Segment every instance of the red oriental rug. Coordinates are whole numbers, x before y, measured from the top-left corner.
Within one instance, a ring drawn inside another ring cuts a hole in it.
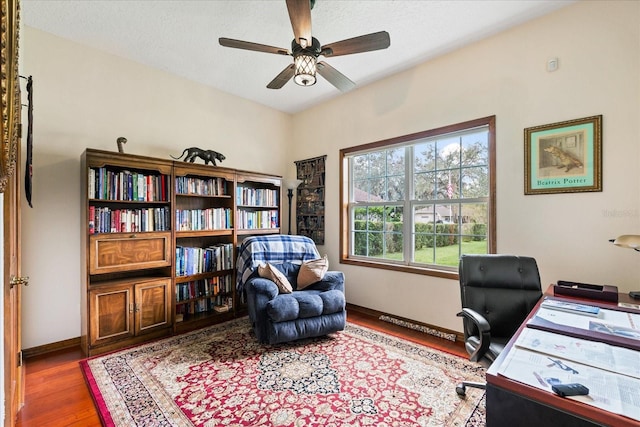
[[[246,317],[214,326],[80,362],[103,423],[107,426],[293,426],[484,426],[484,395],[481,389],[468,389],[466,399],[460,399],[455,392],[455,385],[463,379],[483,381],[485,369],[466,359],[349,323],[346,330],[326,337],[273,346],[257,344]]]

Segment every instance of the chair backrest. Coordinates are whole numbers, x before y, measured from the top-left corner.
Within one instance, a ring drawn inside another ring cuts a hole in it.
[[[236,287],[239,292],[242,292],[245,282],[260,264],[270,263],[275,264],[289,263],[296,264],[301,264],[305,261],[321,258],[313,240],[305,236],[287,235],[267,235],[265,236],[252,236],[244,239],[238,251],[238,256],[236,264],[237,273]]]
[[[540,278],[536,260],[530,257],[491,254],[489,255],[462,255],[459,264],[459,276],[462,307],[472,309],[486,318],[491,328],[491,337],[508,339],[512,336],[542,295]],[[479,334],[472,322],[464,319],[464,332],[465,338]]]

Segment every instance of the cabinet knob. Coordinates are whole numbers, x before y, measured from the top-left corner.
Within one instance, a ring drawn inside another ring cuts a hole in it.
[[[135,238],[138,236],[135,234],[131,234],[130,238]]]
[[[24,276],[20,277],[12,276],[10,280],[10,287],[12,288],[17,285],[21,285],[28,286],[29,282],[29,278],[28,276]]]

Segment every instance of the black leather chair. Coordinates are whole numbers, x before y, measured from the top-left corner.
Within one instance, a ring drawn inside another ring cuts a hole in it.
[[[457,315],[463,319],[465,347],[472,361],[479,362],[488,367],[497,357],[538,301],[542,295],[541,284],[537,264],[534,258],[509,255],[462,255],[459,264],[459,275],[462,309]],[[487,384],[474,382],[462,382],[456,386],[457,395],[464,396],[467,386],[485,389]]]

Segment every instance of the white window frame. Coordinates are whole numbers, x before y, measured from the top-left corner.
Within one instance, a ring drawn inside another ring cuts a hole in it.
[[[342,263],[423,274],[458,279],[457,267],[432,264],[424,264],[413,262],[412,257],[415,245],[414,222],[415,217],[414,210],[416,206],[436,204],[487,203],[487,253],[496,253],[496,219],[495,208],[496,204],[495,115],[482,118],[435,129],[340,150],[341,167],[340,172],[341,183],[340,246],[340,262]],[[416,144],[452,134],[456,136],[475,131],[483,127],[487,129],[488,171],[488,193],[486,197],[470,198],[417,200],[412,198],[415,178],[413,148]],[[353,171],[350,163],[354,156],[374,152],[379,152],[405,147],[405,169],[404,200],[392,201],[372,201],[365,203],[355,203],[353,192],[354,182]],[[367,206],[401,206],[403,210],[403,261],[354,255],[355,208]],[[463,233],[459,227],[457,234],[459,240]]]

